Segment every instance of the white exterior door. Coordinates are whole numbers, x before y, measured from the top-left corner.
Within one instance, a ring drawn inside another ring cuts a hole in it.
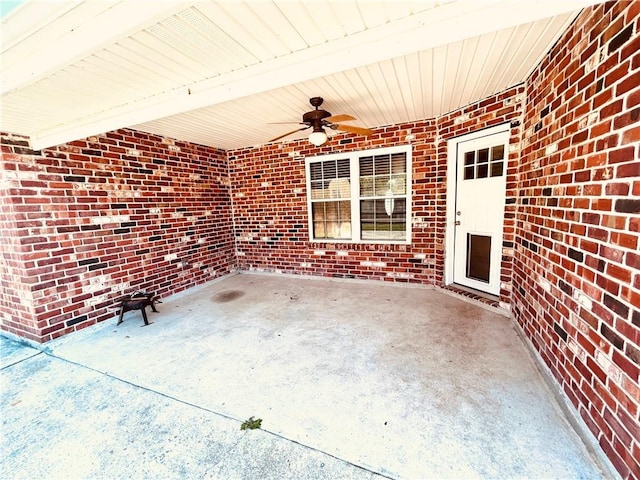
[[[457,142],[456,165],[454,235],[453,270],[453,282],[468,287],[496,295],[500,294],[500,277],[503,235],[504,210],[506,190],[506,174],[508,154],[509,131],[466,140],[462,139]]]

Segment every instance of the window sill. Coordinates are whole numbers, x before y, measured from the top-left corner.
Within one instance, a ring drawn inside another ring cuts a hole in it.
[[[360,240],[338,239],[316,239],[312,238],[308,240],[310,243],[319,244],[327,244],[364,245],[411,245],[411,241],[401,240],[403,241],[393,240]]]

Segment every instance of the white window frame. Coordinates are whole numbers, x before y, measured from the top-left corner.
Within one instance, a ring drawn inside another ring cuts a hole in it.
[[[412,215],[412,145],[402,145],[401,146],[387,147],[365,150],[361,150],[307,157],[305,161],[306,186],[307,190],[307,206],[309,237],[310,242],[323,243],[383,244],[399,244],[406,245],[411,244],[412,234],[412,225],[411,221]],[[359,158],[364,157],[399,153],[406,153],[406,195],[399,195],[395,198],[405,198],[406,204],[406,236],[404,240],[384,239],[361,239],[360,204],[360,195]],[[348,159],[350,160],[350,184],[351,190],[349,199],[351,206],[351,239],[314,238],[313,234],[314,230],[313,226],[310,167],[312,163],[331,160]]]

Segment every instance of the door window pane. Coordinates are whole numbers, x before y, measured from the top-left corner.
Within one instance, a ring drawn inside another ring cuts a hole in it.
[[[492,147],[491,151],[492,149],[491,161],[501,160],[504,159],[504,145],[497,145],[493,147]]]
[[[464,163],[465,166],[472,165],[475,163],[475,151],[465,152]]]
[[[464,180],[474,179],[474,166],[467,166],[469,167],[465,167],[464,174]]]
[[[501,162],[496,162],[491,164],[491,177],[503,176],[503,162],[499,161]]]
[[[490,176],[493,177],[502,176],[504,173],[504,145],[498,145],[493,147],[492,147]]]
[[[488,163],[489,155],[489,150],[490,149],[486,148],[478,151],[478,158],[477,163],[479,164],[483,164]]]

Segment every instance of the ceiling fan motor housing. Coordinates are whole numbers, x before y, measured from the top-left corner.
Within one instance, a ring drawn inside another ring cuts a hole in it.
[[[331,113],[324,110],[315,110],[308,112],[303,115],[303,122],[308,124],[314,128],[314,131],[318,131],[322,128],[323,124],[323,119],[331,116]]]

